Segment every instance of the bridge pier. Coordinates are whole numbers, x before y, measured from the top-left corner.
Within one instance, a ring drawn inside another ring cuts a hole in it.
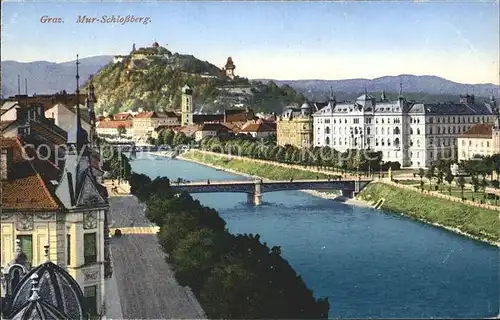
[[[261,205],[262,199],[262,194],[258,193],[247,193],[247,202],[250,204],[257,205],[255,206]]]
[[[341,189],[342,195],[342,197],[349,198],[354,198],[357,193],[355,191],[351,190],[347,190],[343,189],[342,191]]]
[[[248,193],[247,196],[247,202],[255,205],[260,205],[262,201],[261,183],[259,179],[255,183],[254,188],[254,192]]]

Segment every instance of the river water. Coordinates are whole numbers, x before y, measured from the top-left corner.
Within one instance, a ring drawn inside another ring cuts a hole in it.
[[[352,206],[330,200],[320,198],[298,191],[264,193],[262,206],[247,205],[245,194],[229,193],[193,194],[203,204],[217,209],[232,233],[258,233],[269,246],[281,245],[283,255],[303,278],[316,297],[328,297],[330,304],[330,317],[353,318],[471,318],[493,317],[499,314],[500,286],[500,268],[499,249],[441,229],[377,210]],[[132,161],[132,168],[135,172],[147,174],[151,177],[166,176],[173,180],[179,177],[193,181],[200,180],[242,180],[246,178],[185,161],[159,158],[155,160],[140,159]]]

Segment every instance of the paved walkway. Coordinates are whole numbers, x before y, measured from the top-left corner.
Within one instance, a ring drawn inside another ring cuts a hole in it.
[[[111,248],[113,263],[113,273],[116,278],[118,291],[121,303],[122,314],[124,319],[205,319],[206,317],[200,305],[190,290],[181,286],[176,282],[173,271],[165,261],[165,254],[162,250],[153,231],[158,230],[144,216],[144,206],[138,202],[136,198],[132,196],[110,197],[110,220],[114,222],[112,228],[121,228],[123,236],[111,238]],[[130,220],[134,220],[134,227],[130,227]]]
[[[124,319],[121,305],[120,296],[118,290],[116,276],[114,275],[110,278],[105,280],[106,300],[106,319]]]

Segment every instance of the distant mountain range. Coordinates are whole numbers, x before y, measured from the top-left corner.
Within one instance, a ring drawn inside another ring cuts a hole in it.
[[[272,80],[278,85],[289,85],[309,98],[318,99],[324,99],[329,93],[331,87],[336,94],[337,98],[341,95],[341,99],[351,98],[357,95],[361,95],[366,90],[371,93],[380,92],[384,90],[389,93],[398,94],[401,82],[404,93],[413,93],[412,96],[417,96],[424,100],[433,100],[431,97],[438,99],[447,99],[444,97],[455,97],[462,94],[474,94],[480,97],[488,97],[492,94],[498,97],[500,90],[500,86],[492,84],[464,84],[458,83],[436,76],[428,76],[430,75],[419,76],[405,74],[396,76],[388,76],[372,79],[321,80]],[[265,82],[271,81],[271,79],[260,79],[260,81]]]
[[[2,96],[6,97],[14,95],[18,93],[18,75],[20,75],[21,83],[21,94],[25,94],[25,79],[27,79],[28,85],[28,95],[39,94],[49,94],[65,90],[69,92],[74,92],[76,88],[76,69],[75,61],[71,61],[62,63],[58,63],[43,61],[28,62],[28,63],[13,61],[1,61]],[[95,74],[103,67],[112,61],[113,56],[93,56],[95,57],[84,58],[80,59],[79,71],[80,73],[80,84],[84,84],[91,74]]]
[[[500,87],[493,84],[461,84],[436,76],[398,75],[400,76],[387,76],[371,79],[323,80],[272,80],[279,86],[287,84],[310,99],[324,100],[328,95],[331,86],[335,92],[338,100],[351,99],[366,90],[372,93],[376,93],[385,90],[389,93],[397,94],[401,82],[403,87],[403,91],[409,95],[425,101],[442,100],[454,100],[458,95],[467,93],[482,97],[488,97],[493,93],[496,97],[500,92]],[[24,79],[28,78],[28,94],[44,94],[57,92],[63,90],[74,92],[76,84],[75,79],[75,61],[56,63],[44,61],[38,61],[27,63],[12,61],[1,61],[2,81],[2,96],[7,97],[18,93],[18,73],[21,78],[21,94],[25,93]],[[112,61],[113,56],[95,56],[87,58],[80,59],[80,74],[81,84],[85,83],[89,75],[94,74]],[[253,79],[266,83],[272,79]]]

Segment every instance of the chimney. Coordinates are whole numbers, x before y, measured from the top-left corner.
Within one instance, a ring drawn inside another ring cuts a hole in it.
[[[0,178],[3,181],[10,179],[11,175],[12,167],[12,147],[3,147],[2,149],[1,147],[0,161],[0,165],[1,169]]]
[[[37,104],[36,106],[37,120],[40,119],[41,119],[45,118],[44,109],[44,105],[42,104]]]
[[[16,109],[16,120],[23,124],[26,122],[27,122],[27,108],[25,107],[18,106]]]

